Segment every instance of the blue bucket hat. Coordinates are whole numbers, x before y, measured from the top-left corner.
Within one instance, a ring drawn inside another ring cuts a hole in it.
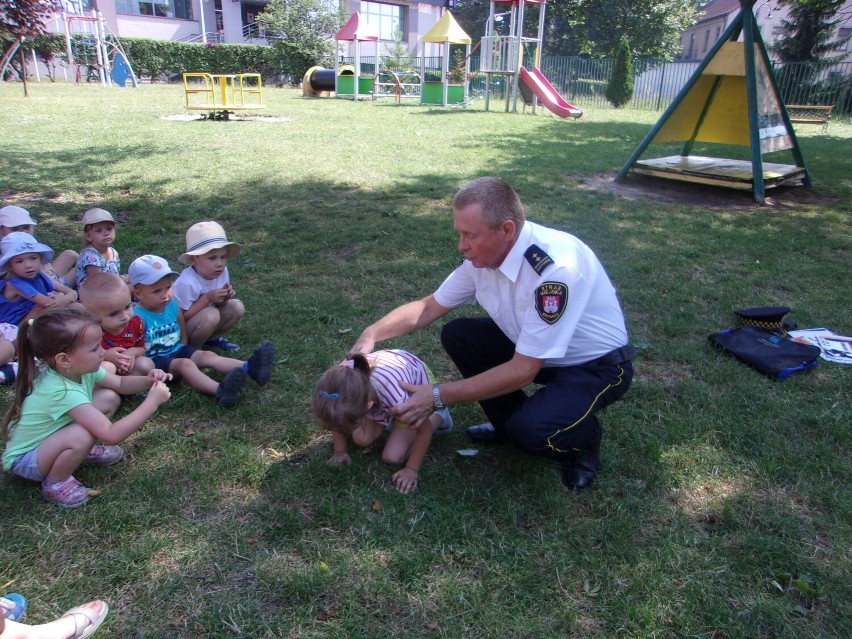
[[[6,269],[6,264],[13,258],[17,256],[29,253],[37,253],[41,255],[43,264],[52,261],[55,252],[48,246],[37,241],[32,235],[22,232],[13,232],[2,238],[0,242],[0,274],[5,273]]]

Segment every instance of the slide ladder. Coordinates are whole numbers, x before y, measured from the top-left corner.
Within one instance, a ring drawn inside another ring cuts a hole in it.
[[[584,114],[582,110],[568,103],[555,89],[550,82],[536,66],[528,70],[521,66],[519,77],[520,82],[535,95],[543,106],[560,118],[579,118]]]

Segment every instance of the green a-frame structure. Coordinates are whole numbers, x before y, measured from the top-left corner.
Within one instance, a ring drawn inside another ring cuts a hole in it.
[[[771,64],[752,9],[755,0],[740,0],[741,10],[705,58],[693,75],[620,171],[616,179],[621,180],[629,174],[644,175],[751,190],[757,203],[765,204],[765,189],[784,184],[800,183],[806,187],[811,187],[810,176],[773,74]],[[750,161],[691,155],[696,142],[750,147]],[[651,143],[684,142],[680,155],[646,160],[639,159]],[[763,162],[763,153],[790,149],[796,165]]]

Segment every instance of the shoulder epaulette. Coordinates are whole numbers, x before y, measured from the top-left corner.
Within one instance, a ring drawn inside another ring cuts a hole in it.
[[[546,267],[553,263],[552,259],[548,254],[535,244],[528,246],[528,248],[523,255],[535,272],[540,275]]]

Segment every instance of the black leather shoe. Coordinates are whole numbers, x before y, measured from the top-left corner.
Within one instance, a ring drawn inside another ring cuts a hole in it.
[[[503,438],[501,434],[497,432],[491,423],[487,422],[482,424],[472,426],[467,428],[466,431],[469,438],[475,442],[484,443],[492,443],[500,441]]]
[[[600,467],[600,459],[599,454],[602,435],[602,429],[598,426],[597,433],[586,449],[582,451],[572,460],[566,463],[562,471],[562,483],[567,487],[577,491],[587,488],[594,480]]]

